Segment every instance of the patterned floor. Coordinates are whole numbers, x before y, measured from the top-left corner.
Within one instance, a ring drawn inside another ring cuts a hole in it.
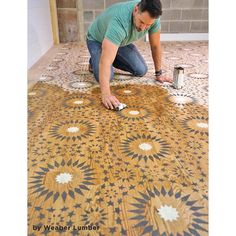
[[[89,57],[85,45],[75,43],[63,44],[53,60],[39,79],[40,80],[28,93],[28,210],[28,235],[100,235],[130,235],[173,236],[208,235],[208,105],[208,42],[179,42],[163,43],[163,68],[165,73],[171,77],[174,65],[182,65],[185,69],[185,84],[182,90],[176,90],[169,84],[162,85],[154,80],[154,69],[148,43],[141,42],[137,44],[149,67],[149,73],[143,78],[133,77],[118,70],[111,85],[113,93],[129,107],[119,112],[107,110],[101,104],[98,84],[87,70]]]

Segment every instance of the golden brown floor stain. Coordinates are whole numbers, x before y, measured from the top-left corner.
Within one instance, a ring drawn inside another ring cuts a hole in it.
[[[99,88],[93,89],[92,94],[76,92],[72,93],[67,92],[56,86],[38,82],[29,93],[28,100],[29,115],[28,126],[28,137],[29,199],[29,235],[141,235],[145,233],[149,235],[207,235],[207,227],[208,151],[208,111],[187,98],[182,106],[162,88],[158,86],[138,85],[121,85],[112,87],[112,92],[122,102],[128,105],[127,109],[117,112],[105,109],[101,103]],[[36,225],[60,225],[70,227],[60,233],[55,230],[49,232],[42,227],[38,232],[32,228]],[[72,229],[76,226],[99,225],[99,230],[89,231]]]

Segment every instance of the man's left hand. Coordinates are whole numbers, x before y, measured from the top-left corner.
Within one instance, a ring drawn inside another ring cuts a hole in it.
[[[173,81],[173,79],[169,77],[162,75],[160,76],[156,76],[156,78],[155,79],[160,82],[163,83],[163,82],[167,82],[172,83]]]

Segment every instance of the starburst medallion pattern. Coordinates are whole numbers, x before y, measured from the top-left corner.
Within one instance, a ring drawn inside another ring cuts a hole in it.
[[[166,142],[160,138],[154,136],[148,135],[141,135],[137,134],[139,135],[133,136],[123,141],[121,145],[121,149],[124,154],[133,159],[135,158],[140,161],[140,160],[144,160],[146,163],[148,159],[149,160],[154,161],[154,159],[156,159],[165,158],[169,153],[170,147],[167,142]]]
[[[65,201],[69,198],[75,199],[76,195],[84,195],[83,191],[88,191],[92,185],[95,185],[95,174],[91,168],[83,162],[81,164],[78,160],[73,162],[71,158],[67,163],[63,160],[60,162],[56,161],[43,167],[40,167],[37,172],[36,170],[34,175],[30,177],[29,188],[32,192],[29,194],[35,195],[36,193],[37,198],[44,198],[44,202],[49,199],[53,199],[53,203],[54,202],[61,198]]]
[[[208,136],[208,118],[201,116],[196,116],[194,117],[189,117],[185,119],[181,122],[182,126],[188,131],[190,132],[188,133],[198,134],[202,136],[204,136],[202,135]]]
[[[84,138],[92,136],[95,132],[95,125],[88,121],[71,120],[69,121],[61,122],[56,124],[52,126],[49,132],[49,133],[53,138],[61,140],[68,140],[66,141],[72,140],[74,141],[83,139]]]
[[[139,192],[139,196],[133,198],[135,202],[131,203],[134,209],[130,210],[130,211],[133,216],[129,219],[136,222],[134,227],[141,236],[148,233],[151,235],[171,235],[175,236],[180,235],[206,235],[207,231],[207,222],[206,220],[207,214],[204,214],[203,207],[199,206],[197,201],[189,194],[185,194],[180,191],[175,192],[172,188],[168,189],[162,186],[160,189],[155,187],[152,190],[148,189],[145,193]],[[185,221],[187,217],[189,220]]]

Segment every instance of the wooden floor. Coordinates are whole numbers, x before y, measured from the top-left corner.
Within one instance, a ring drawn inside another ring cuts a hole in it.
[[[46,65],[46,58],[43,66],[39,63],[29,75],[31,79],[28,96],[28,171],[28,235],[139,235],[183,236],[198,235],[208,235],[208,85],[207,42],[173,42],[163,44],[163,72],[171,76],[174,65],[182,65],[185,69],[185,87],[180,90],[173,89],[170,84],[162,85],[155,81],[153,75],[154,70],[148,43],[141,43],[137,45],[145,59],[149,68],[148,74],[144,78],[133,77],[126,73],[117,72],[114,80],[111,84],[113,93],[122,102],[127,103],[127,108],[118,112],[105,109],[100,102],[100,94],[97,82],[87,70],[89,55],[85,45],[75,43],[60,45],[52,51]]]

